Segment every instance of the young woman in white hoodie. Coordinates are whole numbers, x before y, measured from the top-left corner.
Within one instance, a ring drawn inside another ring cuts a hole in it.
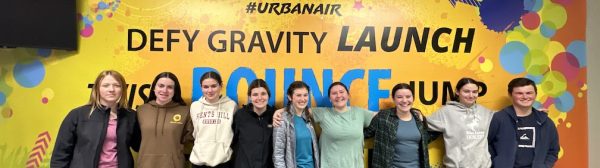
[[[480,168],[491,167],[491,159],[488,150],[488,143],[487,138],[490,121],[493,115],[493,111],[477,103],[476,102],[480,91],[481,83],[471,78],[462,78],[456,83],[455,97],[444,106],[428,117],[428,127],[431,131],[442,132],[445,146],[445,155],[443,161],[444,166],[450,168],[460,167],[461,168]]]
[[[234,113],[237,109],[237,104],[225,95],[221,95],[222,83],[221,76],[214,71],[210,71],[202,75],[200,80],[203,96],[198,100],[191,104],[190,113],[194,127],[193,135],[195,139],[193,149],[190,158],[193,167],[206,168],[210,167],[219,168],[227,168],[231,167],[229,161],[232,154],[231,144],[234,134],[232,127]]]

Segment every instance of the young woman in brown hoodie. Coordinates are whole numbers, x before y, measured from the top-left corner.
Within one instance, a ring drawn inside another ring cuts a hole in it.
[[[181,88],[177,78],[172,72],[162,72],[156,76],[152,83],[149,97],[144,104],[138,107],[138,118],[142,135],[141,145],[137,161],[137,167],[143,168],[150,167],[162,167],[181,168],[185,167],[186,159],[184,155],[184,143],[193,141],[192,133],[193,127],[189,114],[189,108],[183,100],[181,96]]]

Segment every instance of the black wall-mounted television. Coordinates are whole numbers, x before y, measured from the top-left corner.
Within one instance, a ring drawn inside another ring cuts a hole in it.
[[[76,0],[52,1],[54,0],[0,0],[0,47],[17,47],[40,48],[72,50],[77,50],[77,41],[78,37],[77,26]]]

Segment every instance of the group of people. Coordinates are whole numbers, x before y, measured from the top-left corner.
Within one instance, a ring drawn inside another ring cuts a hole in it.
[[[163,72],[156,76],[152,83],[148,100],[135,111],[127,108],[126,84],[122,75],[114,70],[102,71],[95,80],[89,102],[85,105],[74,109],[66,116],[60,127],[51,160],[50,167],[171,167],[178,168],[185,167],[188,157],[192,167],[214,168],[359,168],[364,167],[363,154],[364,139],[374,137],[374,147],[370,167],[377,168],[429,167],[428,144],[441,135],[445,144],[445,153],[443,163],[445,167],[496,167],[500,168],[519,167],[552,167],[558,158],[559,146],[557,129],[547,114],[532,107],[538,92],[535,83],[527,78],[514,78],[508,85],[508,92],[513,104],[497,112],[488,109],[477,103],[480,86],[480,82],[470,78],[463,78],[458,81],[453,99],[429,117],[425,117],[418,109],[413,108],[414,89],[406,83],[399,83],[392,88],[391,97],[395,107],[374,112],[349,105],[350,93],[347,86],[339,81],[330,85],[327,93],[333,107],[309,107],[309,86],[300,80],[291,83],[286,93],[287,103],[285,107],[276,111],[268,102],[271,94],[265,81],[261,79],[253,80],[247,88],[248,103],[239,108],[235,102],[220,92],[223,86],[221,76],[215,72],[207,72],[199,78],[203,96],[189,106],[182,99],[179,81],[173,73]],[[193,144],[190,156],[184,156],[185,144]],[[135,163],[130,149],[139,152]],[[319,135],[314,131],[317,125],[323,130]]]

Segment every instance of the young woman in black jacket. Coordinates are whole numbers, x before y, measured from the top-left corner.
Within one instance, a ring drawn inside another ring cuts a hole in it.
[[[234,136],[232,144],[232,147],[234,151],[233,158],[233,166],[236,168],[272,168],[273,166],[272,156],[273,152],[272,137],[272,133],[273,129],[271,125],[274,109],[272,106],[268,105],[269,99],[271,97],[269,88],[263,79],[257,79],[252,81],[248,88],[248,99],[249,103],[235,113],[233,122]]]
[[[61,125],[59,131],[52,155],[50,167],[54,168],[65,167],[87,167],[91,168],[102,167],[109,167],[130,168],[134,167],[133,159],[130,148],[136,151],[139,149],[140,141],[140,131],[135,111],[127,108],[126,104],[127,100],[125,91],[127,86],[122,75],[116,71],[108,70],[100,73],[95,81],[90,98],[89,103],[83,106],[74,109],[66,116]]]

